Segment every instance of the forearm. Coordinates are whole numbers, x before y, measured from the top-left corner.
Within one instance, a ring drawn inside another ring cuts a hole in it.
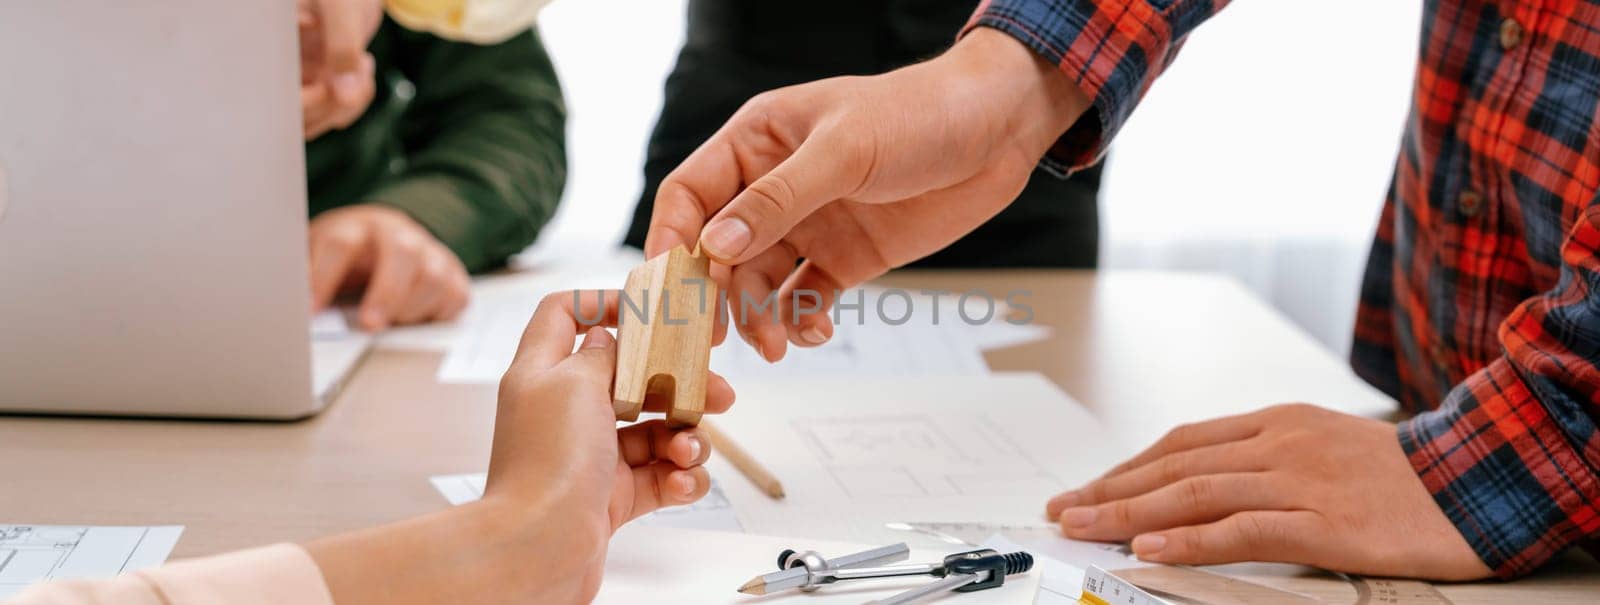
[[[490,46],[451,43],[412,33],[398,37],[404,54],[397,60],[416,85],[416,97],[408,111],[403,135],[407,164],[403,172],[364,200],[403,209],[451,248],[472,272],[495,267],[530,244],[555,212],[566,179],[565,110],[557,77],[535,33],[527,32],[502,44]]]
[[[981,28],[963,38],[946,53],[928,64],[928,69],[937,69],[950,86],[954,102],[972,108],[977,118],[986,122],[986,129],[993,134],[984,140],[1013,141],[1034,158],[1041,156],[1090,106],[1090,99],[1084,91],[1053,65],[1013,37],[997,30]]]
[[[1600,448],[1596,448],[1600,409],[1596,395],[1600,380],[1600,331],[1600,294],[1591,289],[1600,274],[1600,206],[1591,206],[1575,222],[1561,251],[1562,272],[1557,288],[1526,300],[1505,318],[1497,334],[1503,354],[1459,383],[1435,411],[1424,414],[1402,425],[1398,436],[1417,474],[1481,559],[1499,575],[1508,578],[1527,573],[1575,542],[1600,539]]]
[[[579,558],[594,553],[572,552],[556,538],[538,533],[552,524],[537,519],[539,509],[522,509],[518,515],[481,501],[386,526],[347,533],[310,542],[304,546],[318,566],[337,605],[512,601],[521,596],[547,602],[560,602],[564,595],[574,594],[580,579],[551,576],[562,568],[537,560],[537,554],[566,558]]]

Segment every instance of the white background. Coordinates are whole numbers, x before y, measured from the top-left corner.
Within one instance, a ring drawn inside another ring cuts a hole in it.
[[[1420,3],[1416,0],[1238,0],[1191,38],[1179,60],[1156,85],[1114,145],[1101,200],[1105,267],[1219,271],[1236,276],[1331,348],[1344,352],[1366,250],[1388,180],[1406,110],[1414,65]],[[532,252],[532,259],[596,254],[619,243],[642,185],[642,155],[661,100],[661,86],[683,39],[685,0],[556,0],[541,17],[540,28],[563,79],[569,110],[570,179],[560,213]]]

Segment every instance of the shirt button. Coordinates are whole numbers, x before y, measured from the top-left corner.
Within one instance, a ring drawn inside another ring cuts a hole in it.
[[[1483,204],[1483,199],[1481,194],[1475,191],[1468,190],[1460,194],[1458,201],[1458,207],[1462,216],[1470,218],[1478,215],[1482,208]]]
[[[1516,20],[1508,18],[1502,21],[1499,34],[1499,42],[1503,49],[1508,50],[1514,48],[1520,44],[1523,38],[1524,32],[1523,27]]]

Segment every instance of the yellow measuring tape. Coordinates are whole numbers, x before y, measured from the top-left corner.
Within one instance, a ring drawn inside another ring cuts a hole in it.
[[[1084,605],[1166,605],[1164,601],[1122,579],[1110,574],[1096,565],[1085,571],[1082,591],[1079,602]]]

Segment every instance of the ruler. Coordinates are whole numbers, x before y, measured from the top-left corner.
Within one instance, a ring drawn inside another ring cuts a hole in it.
[[[1423,581],[1359,577],[1353,575],[1350,579],[1357,591],[1356,605],[1451,605],[1451,601],[1442,594],[1431,584]]]
[[[1172,566],[1120,570],[1114,575],[1097,566],[1086,570],[1080,601],[1081,605],[1166,605],[1173,602],[1211,605],[1316,604],[1320,601],[1308,596],[1186,567]],[[1355,605],[1451,605],[1451,601],[1429,583],[1422,581],[1350,576],[1357,593]]]
[[[1097,566],[1091,566],[1085,573],[1082,592],[1079,602],[1083,605],[1166,605],[1166,602],[1122,579],[1112,575]]]

